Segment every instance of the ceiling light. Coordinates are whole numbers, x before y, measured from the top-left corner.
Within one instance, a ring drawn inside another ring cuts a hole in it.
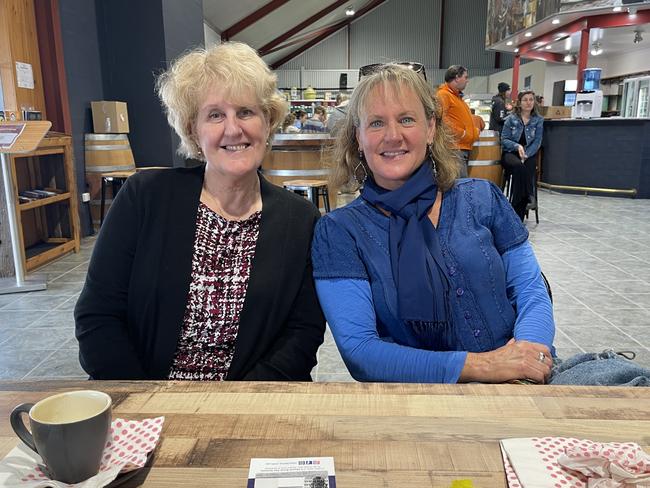
[[[509,46],[513,45],[513,41],[507,41],[506,45]]]
[[[345,14],[347,16],[353,16],[355,15],[355,11],[352,7],[348,7],[347,9],[346,7]]]
[[[514,51],[516,53],[520,52],[519,51],[519,48],[515,48]]]
[[[568,53],[563,57],[564,62],[569,63],[571,63],[573,60],[573,54],[569,53]]]
[[[640,30],[636,30],[634,31],[635,35],[633,40],[634,44],[637,44],[643,41],[642,33]]]
[[[598,41],[597,41],[592,44],[592,48],[590,52],[592,56],[597,56],[601,54],[602,54],[603,51],[601,43]]]
[[[637,13],[637,8],[635,7],[628,7],[627,12],[628,10],[629,16],[629,17],[634,18],[636,17]]]
[[[532,34],[530,31],[525,33],[525,37],[531,37],[532,35]]]
[[[552,24],[555,25],[561,24],[559,23],[561,22],[559,18],[556,18],[552,20]]]
[[[622,7],[618,6],[617,7],[613,7],[613,12],[618,12],[622,11]]]
[[[546,46],[546,49],[549,50],[553,47],[549,44],[549,45]]]

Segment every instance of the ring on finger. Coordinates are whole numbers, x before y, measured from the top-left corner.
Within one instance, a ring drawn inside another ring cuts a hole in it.
[[[539,352],[538,361],[544,363],[546,358],[544,352]]]

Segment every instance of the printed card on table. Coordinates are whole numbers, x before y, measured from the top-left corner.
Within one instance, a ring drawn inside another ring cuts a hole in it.
[[[267,458],[251,459],[247,488],[336,488],[334,462],[333,457],[316,457],[314,458]]]

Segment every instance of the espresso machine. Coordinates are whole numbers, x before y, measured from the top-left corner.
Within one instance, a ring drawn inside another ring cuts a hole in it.
[[[572,109],[572,118],[588,119],[600,117],[602,113],[603,93],[600,89],[600,82],[601,68],[590,68],[583,70],[583,90],[577,93],[575,103]]]

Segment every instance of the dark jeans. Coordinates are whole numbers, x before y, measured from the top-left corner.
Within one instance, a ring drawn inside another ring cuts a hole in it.
[[[523,164],[518,154],[507,152],[503,152],[501,163],[506,173],[506,179],[512,174],[512,180],[510,188],[510,200],[513,207],[518,216],[523,220],[526,212],[526,207],[530,197],[535,196],[535,184],[536,154],[526,159]]]

